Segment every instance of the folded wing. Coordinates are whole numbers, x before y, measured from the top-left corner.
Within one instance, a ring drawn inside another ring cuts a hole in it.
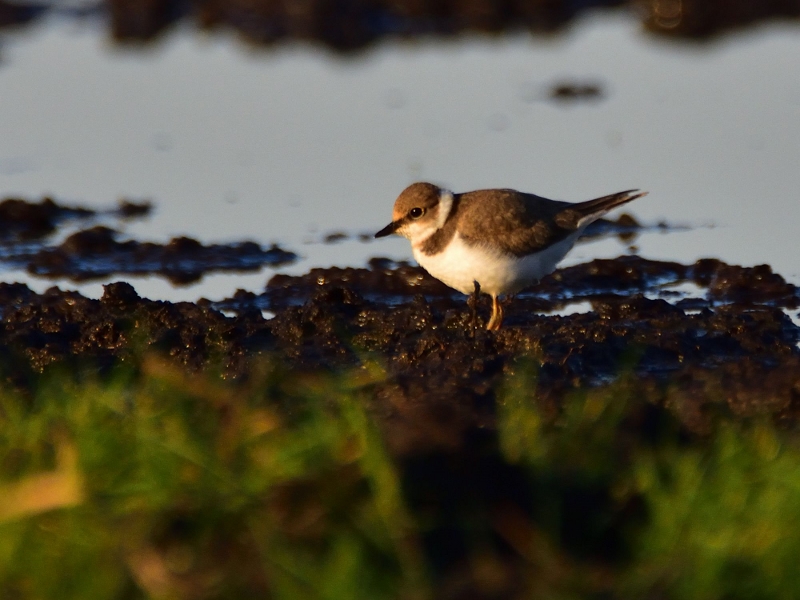
[[[582,230],[592,222],[611,210],[646,194],[633,190],[625,191],[580,203],[570,203],[550,200],[534,195],[510,190],[490,191],[483,190],[462,194],[458,215],[459,221],[458,228],[463,240],[472,245],[492,245],[511,255],[522,256],[542,250]]]

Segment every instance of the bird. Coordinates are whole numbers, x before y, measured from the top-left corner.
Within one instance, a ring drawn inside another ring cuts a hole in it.
[[[394,203],[392,221],[374,235],[378,239],[395,233],[410,240],[414,258],[428,273],[452,288],[468,295],[483,292],[492,297],[492,313],[487,325],[488,330],[500,330],[503,320],[503,309],[499,300],[500,296],[512,295],[537,282],[552,271],[572,248],[587,226],[613,209],[648,194],[636,189],[619,192],[583,202],[573,203],[549,199],[511,189],[484,189],[457,194],[429,182],[416,182],[404,189]]]

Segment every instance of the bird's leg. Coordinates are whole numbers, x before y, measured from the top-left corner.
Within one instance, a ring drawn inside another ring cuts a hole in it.
[[[499,330],[501,327],[503,319],[503,311],[501,303],[499,301],[497,296],[493,295],[492,298],[492,314],[489,322],[487,326],[487,330]]]
[[[477,314],[477,310],[480,292],[480,284],[476,279],[474,282],[474,292],[468,297],[467,304],[471,311],[471,324],[473,328],[477,327],[478,319]]]

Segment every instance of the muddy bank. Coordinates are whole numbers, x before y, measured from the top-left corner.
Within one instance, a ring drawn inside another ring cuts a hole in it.
[[[573,389],[607,383],[627,373],[649,403],[671,407],[671,394],[691,392],[692,403],[673,406],[688,430],[701,431],[707,426],[709,406],[743,416],[762,414],[793,424],[798,393],[799,330],[791,318],[800,308],[799,290],[765,265],[747,269],[708,258],[691,265],[647,260],[632,255],[560,269],[506,303],[505,328],[496,334],[484,330],[490,309],[488,297],[482,297],[474,312],[463,297],[412,264],[374,257],[367,268],[312,269],[303,276],[273,275],[261,293],[242,291],[225,300],[173,303],[144,299],[126,282],[108,284],[100,301],[54,288],[40,295],[20,284],[0,284],[0,367],[6,380],[23,389],[42,370],[54,365],[106,370],[123,361],[136,362],[149,351],[170,357],[190,370],[219,369],[231,380],[246,380],[258,360],[276,361],[288,372],[340,372],[374,363],[387,371],[386,382],[372,390],[370,402],[389,421],[408,424],[389,428],[398,451],[440,443],[458,444],[472,427],[491,427],[497,391],[505,379],[521,370],[535,371],[539,401],[557,411],[561,399]],[[297,256],[276,246],[267,249],[251,241],[206,245],[186,237],[163,244],[118,239],[124,221],[148,217],[152,205],[127,200],[105,211],[65,205],[48,198],[35,202],[10,198],[0,203],[0,263],[45,278],[65,277],[76,281],[139,274],[166,278],[175,283],[188,283],[211,271],[245,271],[292,261]],[[637,235],[648,229],[627,214],[614,221],[599,220],[588,229],[586,238],[615,236],[633,249]],[[325,235],[321,243],[336,243],[354,235],[338,231]],[[672,227],[662,222],[653,228],[668,232]]]
[[[458,447],[470,431],[493,426],[495,395],[504,378],[522,369],[535,370],[539,401],[557,413],[560,400],[572,390],[628,376],[649,404],[670,407],[688,430],[701,433],[719,411],[744,418],[760,414],[794,427],[800,400],[800,332],[787,313],[800,307],[799,290],[766,267],[743,268],[708,259],[689,265],[649,261],[634,256],[594,262],[559,270],[508,304],[506,326],[498,333],[483,330],[489,310],[488,298],[479,303],[476,324],[464,299],[414,266],[374,258],[369,269],[316,269],[301,277],[274,276],[262,294],[242,292],[224,302],[173,303],[143,299],[126,282],[107,285],[100,301],[54,288],[40,295],[19,284],[0,284],[2,376],[13,385],[22,386],[44,368],[57,364],[73,367],[90,364],[102,370],[150,350],[170,357],[192,371],[218,367],[231,379],[245,379],[258,359],[276,361],[288,372],[339,371],[375,362],[387,371],[386,381],[372,389],[370,405],[391,427],[386,430],[393,449],[401,454],[441,445]],[[548,314],[578,302],[593,310],[564,316]],[[680,296],[670,288],[691,283],[697,293]],[[679,407],[670,403],[676,394],[684,399]],[[275,315],[266,320],[263,310]]]
[[[173,238],[165,244],[121,239],[122,235],[117,229],[125,221],[148,217],[152,211],[151,203],[122,200],[115,209],[99,210],[62,204],[48,197],[36,202],[18,198],[8,198],[0,202],[0,267],[25,270],[32,275],[43,278],[64,278],[78,282],[101,279],[114,275],[153,275],[165,278],[175,285],[185,285],[199,281],[205,274],[213,272],[254,272],[265,266],[280,266],[295,262],[297,255],[276,245],[265,247],[251,241],[204,245],[195,239],[184,236]],[[69,227],[77,230],[58,243],[53,238],[55,233]]]
[[[572,2],[555,0],[546,2],[435,2],[371,0],[360,2],[295,2],[283,3],[270,0],[198,1],[186,2],[174,0],[108,0],[96,6],[58,8],[62,13],[70,12],[79,17],[95,13],[108,14],[112,37],[119,42],[146,42],[159,36],[180,20],[192,20],[202,29],[225,28],[234,30],[251,43],[270,44],[289,39],[311,40],[338,51],[346,52],[362,49],[385,37],[450,36],[473,32],[505,33],[524,29],[544,34],[563,29],[588,10],[603,8],[633,11],[647,30],[656,34],[686,39],[705,39],[723,32],[778,18],[795,19],[800,16],[800,0],[751,0],[736,2],[701,0],[597,0],[590,2]],[[0,0],[0,27],[27,23],[47,13],[49,5],[30,3],[23,6]]]

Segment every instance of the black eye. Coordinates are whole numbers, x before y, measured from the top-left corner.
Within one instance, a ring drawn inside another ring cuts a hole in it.
[[[410,210],[408,214],[413,219],[418,219],[424,214],[425,210],[419,207],[415,207]]]

